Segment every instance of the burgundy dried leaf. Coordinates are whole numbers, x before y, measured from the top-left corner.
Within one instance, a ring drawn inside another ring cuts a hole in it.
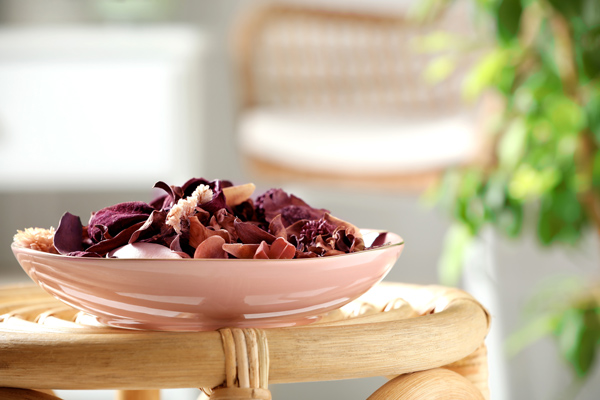
[[[180,233],[182,234],[177,234],[170,243],[169,248],[173,251],[179,253],[184,253],[188,255],[188,257],[192,257],[196,249],[189,244],[189,229],[185,232]]]
[[[61,218],[53,239],[54,246],[60,254],[67,254],[82,251],[83,249],[83,227],[79,217],[66,212]]]
[[[133,233],[143,226],[144,222],[139,222],[125,229],[120,231],[117,235],[109,239],[98,242],[89,247],[86,251],[93,252],[97,253],[103,256],[107,253],[116,248],[124,245],[128,243]]]
[[[198,221],[198,219],[194,216],[189,219],[190,224],[189,239],[189,246],[196,248],[202,243],[209,238],[213,236],[220,236],[228,244],[231,240],[229,233],[223,229],[213,230],[206,227]]]
[[[225,245],[225,240],[219,236],[214,235],[208,238],[201,243],[196,249],[194,254],[194,258],[220,258],[218,259],[228,258],[227,252],[223,248],[224,243]]]
[[[112,237],[116,236],[121,231],[141,221],[145,221],[155,209],[147,203],[137,201],[131,202],[120,203],[100,210],[92,215],[88,224],[88,232],[91,239],[97,243],[104,239],[103,231],[101,227],[106,227],[106,232]]]
[[[272,219],[269,225],[269,231],[273,236],[282,238],[287,239],[288,235],[285,227],[282,221],[281,216],[282,215],[278,215]]]
[[[369,248],[375,248],[380,247],[386,244],[387,236],[387,232],[380,232],[376,238],[374,239]]]
[[[334,226],[338,228],[344,228],[347,235],[352,235],[359,238],[363,238],[359,228],[352,224],[348,222],[335,217],[328,213],[322,217],[328,222]]]
[[[257,213],[264,218],[269,224],[276,215],[281,214],[283,223],[286,227],[302,219],[320,219],[324,214],[330,211],[323,209],[315,209],[299,198],[293,195],[289,195],[284,191],[280,189],[272,189],[257,198],[256,203]]]
[[[253,244],[233,243],[227,244],[227,243],[223,245],[223,248],[226,252],[239,259],[253,259],[256,252],[260,244]]]
[[[335,240],[335,248],[344,252],[347,253],[364,250],[365,246],[362,237],[357,237],[353,234],[349,234],[345,229],[337,229],[334,233],[333,237]]]
[[[270,244],[275,240],[275,236],[274,236],[255,225],[249,222],[234,221],[234,225],[236,230],[237,235],[241,241],[245,244],[258,244],[263,241],[264,241]]]
[[[166,228],[164,231],[167,212],[154,210],[147,219],[144,223],[138,230],[134,232],[129,240],[129,243],[133,243],[137,241],[145,240],[147,239],[165,234]]]
[[[166,209],[170,209],[174,203],[173,204],[173,200],[176,196],[174,189],[163,181],[155,182],[154,189],[161,189],[167,193],[160,195],[151,201],[150,205],[154,208],[158,210]]]
[[[251,198],[247,200],[236,206],[232,207],[233,214],[238,218],[243,221],[249,221],[255,219],[255,210],[254,203]]]
[[[235,227],[235,221],[239,219],[225,209],[219,209],[211,219],[210,224],[214,229],[225,229],[230,234],[231,240],[228,242],[234,242],[238,240],[237,233]]]
[[[94,252],[82,251],[76,251],[65,254],[68,256],[80,257],[97,258],[101,258],[103,257],[99,254]]]
[[[213,193],[213,199],[199,206],[199,208],[208,212],[211,214],[215,214],[217,212],[222,209],[228,209],[226,204],[225,197],[222,192]]]
[[[254,257],[258,259],[290,259],[294,257],[296,253],[295,247],[283,238],[279,237],[270,245],[263,241],[259,246]]]

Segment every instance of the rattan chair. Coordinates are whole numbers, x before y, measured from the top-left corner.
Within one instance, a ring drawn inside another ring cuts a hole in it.
[[[290,328],[252,329],[226,328],[209,332],[158,332],[117,329],[98,325],[93,318],[61,303],[33,285],[0,288],[0,399],[57,399],[50,389],[116,389],[120,400],[157,400],[160,388],[203,388],[200,398],[221,399],[270,399],[269,384],[384,376],[391,379],[371,396],[370,400],[397,399],[405,400],[444,399],[489,399],[487,357],[483,341],[489,329],[490,318],[486,310],[468,294],[459,290],[436,286],[422,286],[382,283],[357,300],[325,316],[318,322],[310,325]]]
[[[470,61],[469,57],[461,58],[456,73],[438,84],[427,83],[422,73],[438,54],[418,51],[418,39],[440,30],[464,35],[470,33],[469,14],[465,7],[456,7],[427,25],[416,23],[406,16],[406,12],[354,11],[272,2],[253,6],[242,15],[234,28],[234,62],[240,90],[240,109],[237,132],[238,146],[244,171],[253,181],[310,183],[345,186],[358,184],[381,188],[420,190],[431,185],[447,167],[479,161],[483,144],[478,133],[481,129],[482,108],[464,104],[461,94],[461,83]]]

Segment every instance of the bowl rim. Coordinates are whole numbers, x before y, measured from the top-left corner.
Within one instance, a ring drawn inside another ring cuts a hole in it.
[[[397,242],[387,244],[374,248],[363,250],[356,252],[321,257],[282,259],[233,259],[211,258],[170,258],[166,257],[154,258],[120,258],[98,257],[79,257],[69,256],[62,254],[50,253],[15,245],[15,242],[11,243],[11,249],[28,253],[41,254],[53,258],[57,258],[77,260],[84,262],[91,262],[101,260],[107,260],[104,262],[123,262],[152,261],[199,262],[205,261],[218,262],[251,262],[264,263],[265,261],[272,262],[294,262],[310,260],[316,261],[319,260],[329,260],[333,258],[346,257],[355,255],[380,251],[396,247],[403,246],[405,243],[404,239],[398,234],[386,230],[368,229],[361,229],[361,233],[365,234],[370,233],[386,233],[394,235],[398,238]]]

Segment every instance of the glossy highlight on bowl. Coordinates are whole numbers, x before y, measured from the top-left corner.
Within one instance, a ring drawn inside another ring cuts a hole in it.
[[[336,256],[312,258],[279,260],[237,259],[125,259],[72,257],[47,253],[13,246],[12,250],[19,263],[32,280],[53,296],[75,308],[96,316],[99,322],[112,326],[125,328],[176,331],[196,331],[213,330],[225,327],[252,327],[263,328],[302,325],[318,320],[320,315],[340,307],[357,298],[383,279],[395,264],[403,249],[404,243],[401,236],[387,232],[387,245],[378,248]],[[361,230],[366,243],[378,235],[378,231]]]

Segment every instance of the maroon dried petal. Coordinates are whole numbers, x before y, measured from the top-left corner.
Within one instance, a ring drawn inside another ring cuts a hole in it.
[[[268,223],[277,215],[281,213],[283,222],[286,227],[302,219],[318,219],[330,211],[323,209],[315,209],[299,198],[293,195],[289,195],[284,191],[280,189],[271,189],[256,199],[256,210],[258,215]]]
[[[376,238],[373,241],[369,249],[380,247],[386,244],[387,236],[387,232],[380,232]]]
[[[269,225],[269,231],[273,236],[277,237],[281,237],[287,240],[288,235],[285,227],[282,221],[281,216],[282,215],[277,215],[276,217],[272,219],[271,223]]]
[[[233,207],[232,208],[232,213],[238,218],[243,221],[250,221],[255,219],[255,210],[254,203],[251,198]]]
[[[97,258],[101,258],[103,257],[99,254],[94,252],[84,251],[76,251],[66,254],[67,256],[82,257]]]
[[[90,252],[95,252],[103,256],[107,253],[116,248],[124,245],[128,243],[130,238],[136,230],[143,226],[144,222],[139,222],[121,231],[115,236],[109,239],[101,241],[91,246],[86,250]]]
[[[190,224],[189,237],[188,241],[190,246],[196,248],[202,243],[209,238],[213,236],[219,236],[227,243],[231,242],[231,238],[227,230],[221,229],[214,230],[206,227],[198,221],[197,217],[191,217],[189,220]]]
[[[335,230],[335,226],[324,218],[317,220],[310,220],[305,223],[300,230],[300,241],[307,243],[313,243],[317,236],[331,236]]]
[[[83,249],[83,227],[79,217],[66,212],[61,218],[57,230],[54,235],[53,242],[54,240],[54,246],[60,254],[67,254],[84,250]]]
[[[222,191],[219,192],[215,193],[214,192],[212,200],[200,205],[199,208],[208,212],[211,214],[214,214],[221,209],[228,209],[228,206],[226,204],[226,200],[224,195]]]
[[[147,203],[137,201],[131,202],[120,203],[100,210],[92,215],[88,224],[88,232],[91,239],[97,243],[104,239],[102,226],[106,228],[106,232],[112,237],[116,236],[121,231],[141,221],[145,221],[155,209]]]
[[[217,230],[222,229],[226,230],[229,234],[230,238],[229,242],[234,242],[238,240],[237,233],[235,227],[235,221],[239,219],[225,209],[219,209],[215,214],[210,221],[210,225],[213,229]]]
[[[238,238],[240,239],[242,243],[249,244],[258,244],[263,241],[267,242],[269,244],[273,243],[276,238],[274,236],[255,225],[249,222],[234,221],[234,224]]]
[[[188,255],[188,257],[192,257],[196,249],[189,244],[189,230],[186,232],[182,232],[181,234],[177,234],[171,242],[169,246],[170,249],[178,253],[184,253]]]
[[[362,238],[357,237],[352,234],[348,234],[345,229],[337,229],[333,236],[335,240],[335,248],[343,252],[347,253],[364,250],[364,242]]]
[[[165,234],[166,228],[169,228],[165,224],[167,213],[166,211],[160,211],[154,210],[147,219],[144,223],[138,230],[134,232],[129,240],[129,243],[133,243],[137,241],[141,241],[151,239]]]

